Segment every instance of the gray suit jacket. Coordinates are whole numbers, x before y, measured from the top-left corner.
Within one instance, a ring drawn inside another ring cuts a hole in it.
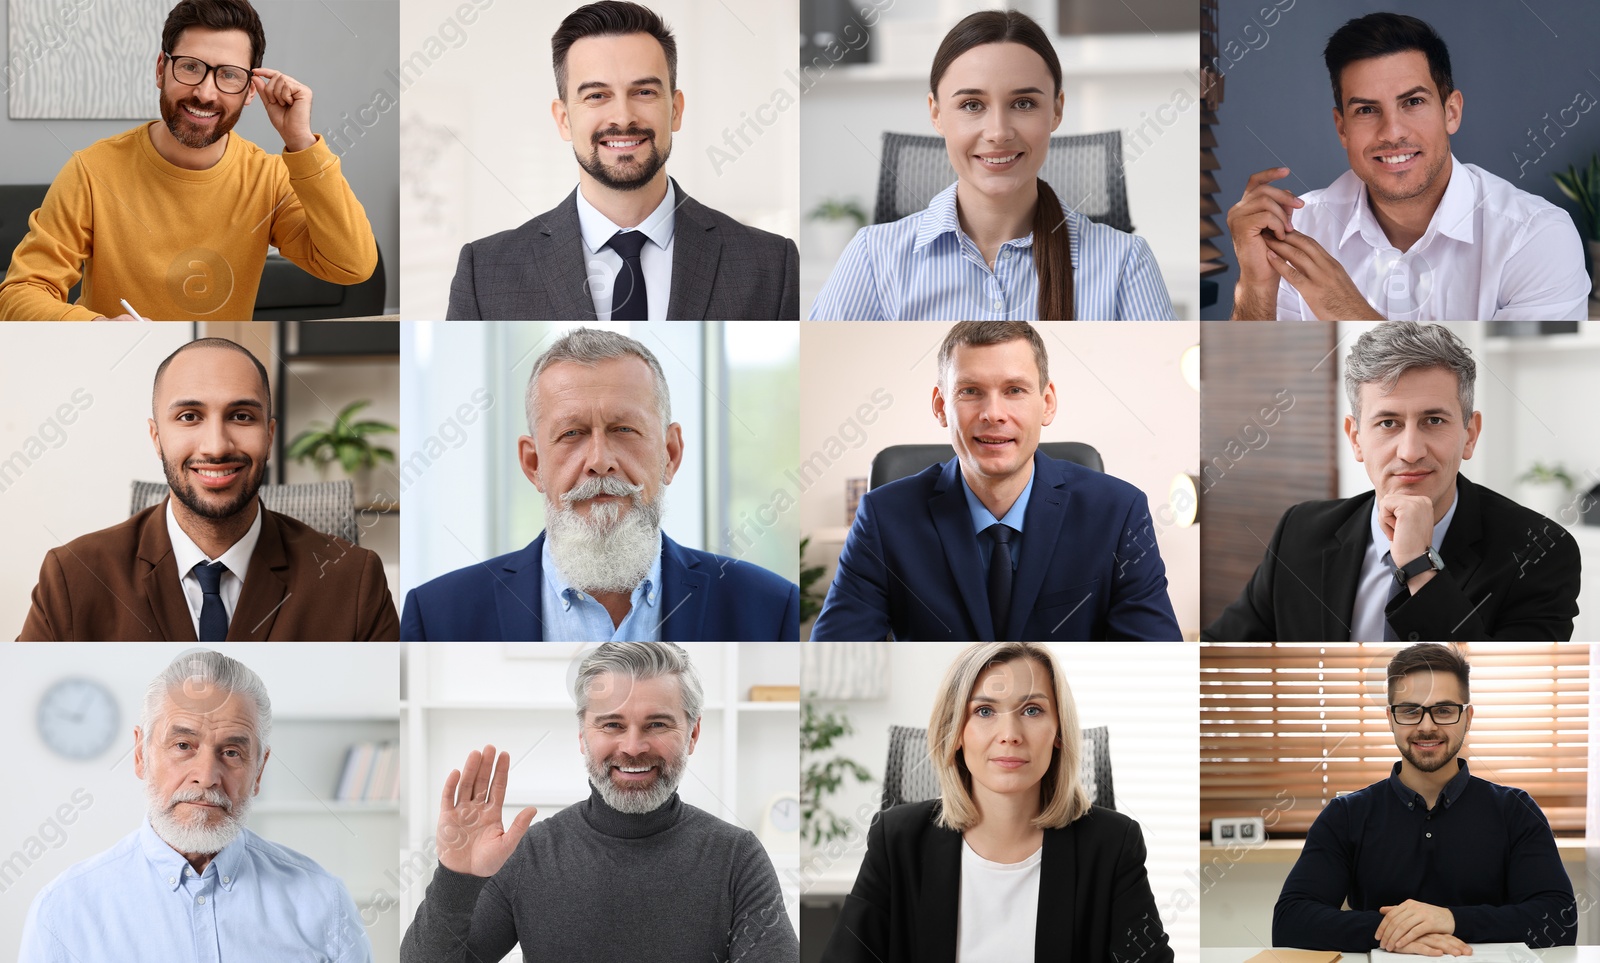
[[[447,320],[582,320],[596,317],[588,283],[575,189],[560,206],[515,228],[464,245],[452,284]],[[799,320],[798,252],[794,241],[744,225],[693,200],[673,181],[678,202],[674,238],[669,320]]]

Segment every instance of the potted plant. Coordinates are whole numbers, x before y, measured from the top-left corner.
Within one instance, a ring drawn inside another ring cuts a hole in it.
[[[1574,482],[1562,464],[1547,465],[1541,462],[1535,462],[1532,467],[1517,480],[1518,501],[1525,506],[1552,519],[1559,519],[1561,511],[1565,508]]]
[[[338,413],[331,427],[321,422],[312,422],[291,441],[286,451],[287,458],[298,463],[311,462],[316,466],[321,480],[327,480],[333,464],[337,463],[352,480],[355,490],[355,500],[358,505],[370,504],[373,494],[372,471],[379,461],[395,462],[395,453],[389,448],[376,446],[369,440],[371,436],[397,433],[397,427],[384,422],[372,420],[354,421],[353,417],[357,412],[371,404],[371,400],[360,400],[351,403]]]
[[[804,560],[809,541],[809,536],[801,540],[799,547],[800,562],[799,575],[800,601],[800,623],[804,624],[814,618],[820,611],[823,597],[816,589],[816,584],[826,572],[825,566],[806,566]]]
[[[806,764],[802,777],[801,793],[802,838],[814,847],[850,835],[850,823],[827,808],[824,800],[839,790],[848,776],[859,782],[869,782],[872,778],[869,770],[852,760],[838,755],[819,760],[816,755],[831,749],[836,739],[854,733],[847,715],[818,711],[814,695],[802,701],[802,718],[800,730],[802,759]]]
[[[811,222],[812,237],[821,262],[831,265],[835,263],[857,231],[868,222],[868,216],[856,201],[828,198],[821,202],[808,213],[807,217]]]
[[[1596,154],[1585,169],[1580,170],[1570,165],[1566,172],[1553,172],[1552,176],[1560,190],[1569,198],[1577,202],[1582,216],[1580,227],[1584,230],[1590,260],[1592,285],[1591,297],[1600,299],[1600,154]]]

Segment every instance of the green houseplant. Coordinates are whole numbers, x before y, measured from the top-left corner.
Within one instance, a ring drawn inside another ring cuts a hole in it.
[[[349,404],[337,414],[332,425],[321,422],[312,422],[291,441],[286,451],[286,457],[297,463],[310,462],[316,466],[320,477],[325,480],[336,462],[355,484],[357,504],[364,504],[372,499],[371,471],[380,461],[395,462],[395,454],[390,448],[373,445],[371,436],[398,433],[398,428],[385,422],[373,420],[354,421],[355,414],[371,404],[371,400],[359,400]]]
[[[802,774],[801,799],[802,820],[801,837],[814,846],[850,835],[850,823],[827,808],[825,801],[843,785],[847,778],[853,778],[858,782],[869,782],[873,778],[867,769],[849,758],[837,755],[822,759],[816,756],[831,749],[838,738],[853,734],[853,727],[844,712],[819,711],[814,695],[802,701],[801,752],[805,767]]]
[[[1580,228],[1584,230],[1591,263],[1592,297],[1600,298],[1600,154],[1592,156],[1588,167],[1581,169],[1571,166],[1564,172],[1552,172],[1552,177],[1563,194],[1577,203],[1582,216]]]
[[[825,566],[807,566],[804,559],[809,542],[809,536],[801,540],[799,547],[800,562],[799,575],[800,601],[800,622],[804,624],[819,614],[823,597],[816,589],[816,584],[826,572]]]

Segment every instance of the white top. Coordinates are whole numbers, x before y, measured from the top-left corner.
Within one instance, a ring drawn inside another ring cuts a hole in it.
[[[1021,862],[1010,864],[992,862],[978,855],[963,838],[959,898],[956,963],[1023,963],[1034,959],[1037,927],[1042,846]]]
[[[1379,520],[1378,500],[1375,496],[1370,518],[1370,536],[1359,577],[1351,626],[1351,641],[1380,642],[1385,640],[1386,607],[1396,588],[1393,567],[1383,562],[1383,556],[1391,551],[1392,542],[1384,533]],[[1459,488],[1447,512],[1433,527],[1431,544],[1435,551],[1439,551],[1459,503]],[[1407,563],[1412,559],[1396,560]]]
[[[246,534],[216,559],[208,558],[176,521],[169,496],[166,513],[166,524],[183,590],[197,637],[200,631],[199,623],[203,602],[203,593],[197,577],[193,572],[194,566],[203,562],[221,562],[228,567],[220,578],[219,591],[230,623],[242,592],[243,582],[260,535],[264,508],[258,500],[256,516]]]
[[[669,179],[666,193],[661,203],[635,230],[642,232],[651,240],[641,248],[640,259],[647,291],[647,314],[650,321],[666,321],[670,294],[675,231],[675,188]],[[577,208],[585,254],[587,278],[596,313],[596,320],[611,321],[612,299],[616,276],[624,265],[623,257],[605,244],[622,228],[612,222],[586,199],[580,187],[577,193]]]
[[[1586,319],[1590,283],[1584,267],[1584,246],[1568,212],[1477,166],[1452,158],[1451,179],[1424,235],[1403,254],[1390,243],[1369,206],[1366,185],[1350,170],[1326,188],[1302,194],[1306,206],[1293,212],[1292,224],[1334,255],[1372,306],[1389,320]],[[1287,281],[1280,281],[1276,311],[1279,320],[1306,320],[1314,317],[1302,297]]]

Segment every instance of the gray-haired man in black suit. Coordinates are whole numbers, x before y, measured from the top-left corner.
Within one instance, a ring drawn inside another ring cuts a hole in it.
[[[684,99],[676,84],[677,51],[674,37],[657,13],[626,0],[599,0],[569,14],[551,40],[558,95],[551,110],[563,138],[572,143],[580,169],[580,185],[559,206],[522,226],[464,245],[452,285],[447,319],[579,320],[799,319],[798,252],[793,241],[740,223],[691,199],[665,171],[674,132],[681,127]]]

